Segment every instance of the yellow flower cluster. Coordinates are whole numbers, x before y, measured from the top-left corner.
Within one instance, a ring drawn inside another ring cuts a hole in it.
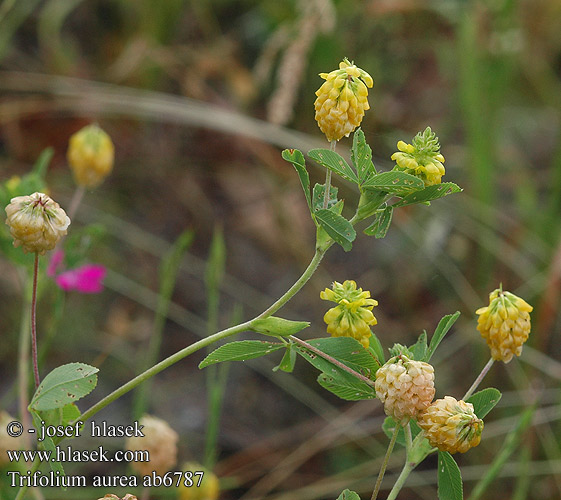
[[[452,453],[458,452],[463,453],[479,444],[484,424],[476,415],[472,404],[457,400],[450,396],[446,396],[442,399],[438,399],[422,412],[418,420],[418,424],[425,432],[431,446],[436,447],[441,451]]]
[[[328,141],[339,141],[343,136],[347,136],[359,126],[366,110],[370,108],[368,101],[368,89],[373,86],[372,77],[365,71],[352,64],[345,58],[339,65],[339,69],[326,73],[321,73],[320,77],[326,80],[316,92],[317,99],[314,104],[315,110],[315,118],[321,130],[325,135]]]
[[[71,136],[67,153],[67,158],[77,184],[87,188],[92,188],[98,186],[112,170],[114,161],[114,146],[108,134],[102,130],[98,125],[93,124],[83,128]]]
[[[491,351],[491,355],[494,360],[508,363],[514,355],[520,356],[524,344],[528,338],[531,328],[530,313],[534,308],[525,301],[510,292],[504,292],[500,289],[496,289],[489,295],[490,305],[480,308],[475,313],[479,315],[477,328],[485,339]]]
[[[337,306],[328,310],[324,316],[324,320],[327,325],[327,332],[334,337],[352,337],[359,341],[364,347],[368,347],[371,334],[370,325],[375,325],[377,321],[372,312],[373,307],[378,305],[377,301],[370,298],[370,292],[357,287],[356,283],[351,280],[347,280],[342,284],[334,281],[331,289],[327,288],[320,293],[320,298],[324,300],[328,300],[338,304]]]
[[[143,426],[143,431],[144,437],[136,436],[128,438],[125,444],[125,449],[134,451],[137,450],[148,450],[150,458],[149,462],[132,462],[131,468],[141,475],[147,475],[154,471],[160,475],[167,473],[176,463],[177,457],[177,448],[178,434],[171,428],[167,422],[159,418],[149,415],[145,415],[140,419],[139,424]]]
[[[383,403],[385,413],[404,425],[408,422],[410,418],[415,418],[430,405],[435,395],[434,380],[434,368],[426,362],[411,360],[406,355],[400,355],[392,358],[383,365],[376,373],[375,389],[377,398]]]
[[[42,255],[54,248],[62,236],[66,235],[70,220],[63,209],[47,195],[43,193],[36,192],[31,195],[12,198],[10,203],[5,209],[7,216],[6,222],[14,239],[14,247],[21,246],[25,253],[38,253]]]
[[[443,164],[445,160],[442,154],[440,154],[440,145],[438,139],[428,126],[424,132],[417,134],[413,140],[413,144],[408,144],[401,140],[396,144],[399,151],[394,153],[390,158],[396,162],[396,169],[397,169],[418,177],[423,180],[426,186],[440,184],[445,171]]]
[[[183,470],[192,472],[201,471],[204,473],[199,486],[198,483],[200,475],[193,475],[194,486],[186,486],[183,482],[179,488],[179,500],[217,500],[219,497],[219,481],[216,475],[199,464],[193,462],[184,464]]]

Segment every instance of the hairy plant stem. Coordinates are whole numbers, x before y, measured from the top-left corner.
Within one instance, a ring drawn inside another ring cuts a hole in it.
[[[380,490],[387,466],[397,438],[400,428],[400,424],[396,422],[396,426],[393,433],[384,458],[382,465],[380,469],[374,489],[370,500],[376,500],[377,497]]]
[[[330,169],[326,169],[326,175],[325,188],[323,204],[323,209],[327,209],[329,205],[330,193],[331,181],[332,173]],[[335,139],[330,142],[330,150],[335,152],[337,142]]]
[[[36,320],[37,283],[38,273],[38,262],[39,254],[36,252],[35,254],[33,276],[32,296],[31,309],[31,339],[33,370],[34,371],[35,387],[37,388],[40,383],[37,354],[37,343]]]
[[[471,396],[482,381],[493,365],[495,359],[491,358],[484,367],[472,385],[463,397],[462,400],[467,400]]]

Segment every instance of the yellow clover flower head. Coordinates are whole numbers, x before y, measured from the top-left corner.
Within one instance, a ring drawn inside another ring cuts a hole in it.
[[[473,405],[446,395],[445,398],[434,401],[419,417],[418,424],[425,432],[431,446],[450,453],[464,453],[471,448],[476,446],[480,443],[481,435],[484,425],[483,420],[479,419],[474,411]]]
[[[38,253],[42,255],[56,246],[61,237],[67,234],[67,229],[71,221],[59,204],[43,193],[36,192],[31,195],[14,197],[5,209],[7,216],[6,222],[14,239],[14,247],[21,246],[25,253]]]
[[[314,104],[315,110],[315,118],[319,127],[329,141],[339,141],[343,136],[347,136],[359,126],[366,110],[370,109],[368,102],[368,89],[373,86],[373,79],[366,71],[362,70],[345,58],[339,65],[339,69],[326,73],[320,73],[320,77],[326,80],[316,92],[317,99]]]
[[[434,368],[429,363],[413,360],[404,355],[391,357],[376,373],[375,389],[377,398],[384,404],[384,410],[387,415],[404,425],[408,422],[410,418],[415,418],[430,405],[435,395],[434,380]]]
[[[429,186],[441,183],[441,179],[445,172],[443,164],[446,160],[440,152],[440,145],[437,137],[428,126],[423,132],[419,132],[413,139],[413,144],[408,144],[401,140],[396,144],[399,151],[394,153],[391,157],[397,164],[395,169],[400,170],[418,177],[423,180],[425,186]]]
[[[493,291],[489,296],[489,306],[479,308],[475,313],[479,315],[477,328],[485,339],[491,351],[491,355],[494,360],[508,363],[514,355],[520,356],[524,344],[528,338],[531,329],[530,312],[534,309],[526,301],[507,291],[502,291],[502,287]]]
[[[320,298],[337,303],[338,305],[328,310],[324,316],[324,320],[327,325],[327,332],[334,337],[352,337],[359,341],[366,349],[369,345],[371,331],[369,325],[375,325],[377,321],[372,312],[373,307],[378,305],[378,302],[370,297],[370,292],[357,287],[355,281],[347,280],[342,284],[334,281],[331,289],[327,288],[320,293]]]
[[[134,471],[141,475],[147,475],[154,471],[161,476],[166,473],[176,464],[177,458],[177,444],[179,436],[169,425],[165,420],[149,415],[145,415],[140,419],[139,424],[143,426],[143,432],[144,436],[132,436],[127,439],[125,445],[125,449],[133,451],[138,450],[148,450],[150,459],[149,462],[134,462],[130,465]]]
[[[71,136],[67,153],[67,158],[77,184],[87,188],[93,188],[99,185],[112,170],[114,161],[114,146],[109,135],[105,132],[96,124],[92,124],[83,128]]]
[[[216,475],[196,462],[190,462],[183,465],[182,469],[186,472],[203,472],[203,475],[199,485],[200,474],[193,474],[192,479],[194,484],[190,486],[183,480],[179,487],[178,496],[179,500],[218,500],[220,491],[219,481]]]

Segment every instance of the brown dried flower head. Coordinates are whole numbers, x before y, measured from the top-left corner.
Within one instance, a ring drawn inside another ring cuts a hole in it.
[[[43,193],[36,192],[31,195],[14,197],[5,209],[7,216],[6,222],[14,239],[14,247],[21,246],[24,252],[38,253],[42,255],[56,246],[61,237],[67,234],[67,229],[71,221],[59,204]]]
[[[177,459],[177,448],[178,434],[163,420],[150,415],[145,415],[140,419],[139,424],[143,426],[142,432],[145,437],[132,437],[127,439],[124,447],[128,450],[146,450],[149,452],[150,462],[135,462],[131,463],[132,468],[141,475],[147,475],[154,471],[158,474],[162,475],[169,471],[176,463]]]

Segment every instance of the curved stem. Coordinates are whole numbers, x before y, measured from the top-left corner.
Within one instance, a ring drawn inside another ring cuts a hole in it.
[[[464,401],[470,397],[486,375],[494,363],[494,359],[490,357],[490,359],[484,367],[472,385],[465,394],[462,399]]]
[[[387,449],[382,465],[380,469],[374,489],[370,500],[376,500],[381,487],[382,481],[385,474],[386,469],[398,435],[400,428],[400,424],[396,423],[395,429]]]
[[[36,251],[34,262],[33,280],[31,310],[31,326],[32,348],[32,355],[33,365],[35,384],[36,388],[39,386],[40,382],[38,367],[37,350],[36,316],[36,306],[37,288],[38,266],[38,261],[39,255]]]

